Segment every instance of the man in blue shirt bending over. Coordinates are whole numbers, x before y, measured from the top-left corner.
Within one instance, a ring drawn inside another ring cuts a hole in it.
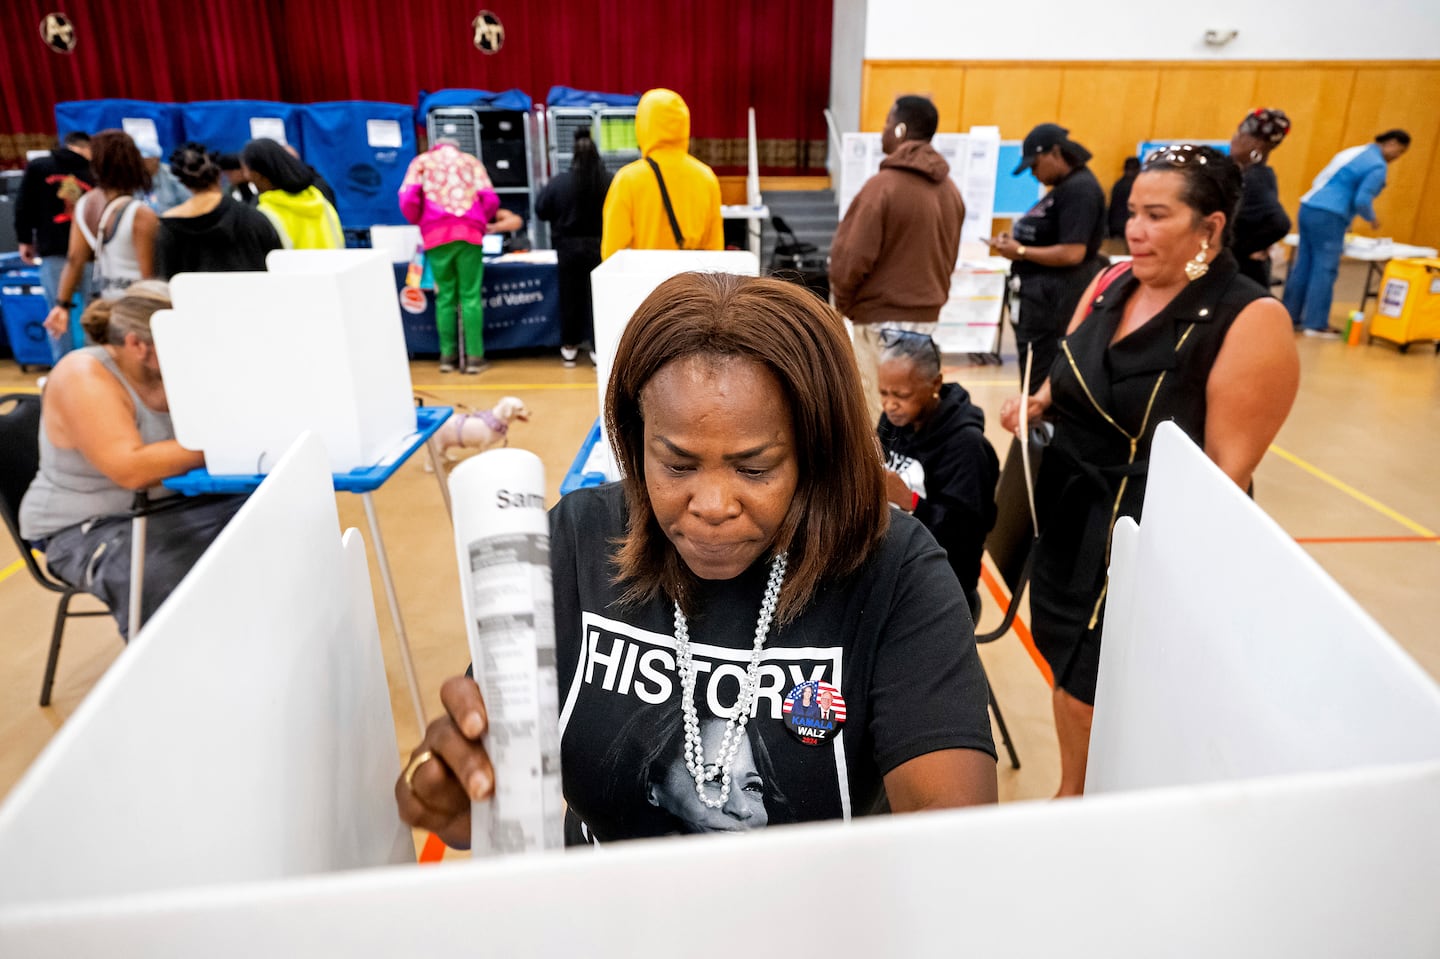
[[[1405,130],[1395,129],[1379,134],[1372,144],[1348,148],[1335,156],[1316,178],[1310,190],[1302,197],[1299,218],[1299,242],[1294,264],[1286,279],[1283,301],[1295,325],[1304,335],[1334,339],[1342,335],[1329,324],[1334,286],[1343,250],[1345,232],[1357,214],[1375,230],[1380,226],[1372,203],[1386,184],[1387,165],[1405,153],[1412,140]]]

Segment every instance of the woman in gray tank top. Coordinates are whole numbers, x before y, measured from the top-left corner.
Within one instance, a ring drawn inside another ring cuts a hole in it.
[[[130,509],[134,491],[153,487],[155,496],[164,496],[160,481],[204,465],[203,453],[187,450],[175,440],[150,328],[152,313],[170,307],[168,283],[145,281],[131,285],[119,299],[95,301],[82,319],[88,335],[100,344],[69,353],[56,364],[45,385],[39,441],[40,467],[23,500],[19,516],[22,535],[45,551],[47,566],[57,577],[99,597],[111,608],[124,636],[128,621]],[[150,518],[142,610],[146,617],[167,596],[242,502],[243,497],[189,499]]]

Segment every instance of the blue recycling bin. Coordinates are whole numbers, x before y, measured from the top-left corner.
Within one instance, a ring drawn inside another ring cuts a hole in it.
[[[185,140],[179,104],[122,99],[100,99],[95,100],[62,102],[55,105],[56,124],[60,139],[72,132],[96,133],[106,129],[123,129],[139,143],[146,139],[151,125],[165,157]]]
[[[248,141],[260,138],[282,139],[304,155],[304,146],[301,115],[304,107],[280,102],[255,100],[195,101],[180,105],[185,140],[199,142],[218,154],[239,152]]]
[[[413,109],[406,105],[364,101],[312,103],[300,109],[306,163],[315,167],[336,190],[336,209],[346,230],[362,230],[376,224],[396,225],[405,223],[398,206],[398,192],[409,164],[417,153]]]

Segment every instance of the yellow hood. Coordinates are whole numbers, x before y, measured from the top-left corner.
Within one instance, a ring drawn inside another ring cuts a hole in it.
[[[687,153],[690,130],[690,113],[684,100],[676,93],[668,89],[658,88],[646,92],[641,98],[637,108],[636,121],[636,136],[643,155],[649,155],[654,151],[664,149],[675,149]]]

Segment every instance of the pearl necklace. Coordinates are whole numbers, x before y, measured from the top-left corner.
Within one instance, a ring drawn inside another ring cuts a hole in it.
[[[779,553],[774,557],[755,632],[747,673],[736,702],[734,715],[727,721],[714,767],[707,771],[695,701],[696,672],[693,665],[687,620],[677,602],[674,607],[674,629],[677,657],[677,670],[681,683],[681,703],[684,728],[684,758],[688,772],[694,779],[697,796],[709,808],[721,808],[727,803],[731,786],[730,768],[738,752],[759,684],[759,668],[762,651],[777,605],[787,566],[787,554]],[[712,800],[705,792],[706,784],[717,779],[721,782],[719,798]]]

